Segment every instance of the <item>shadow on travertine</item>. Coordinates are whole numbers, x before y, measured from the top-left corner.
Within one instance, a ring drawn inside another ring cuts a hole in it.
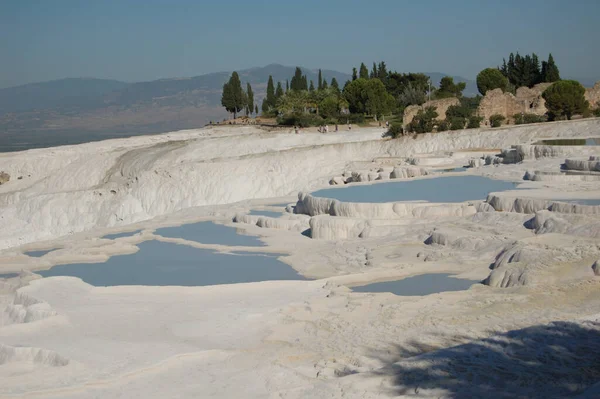
[[[386,365],[374,373],[380,376],[392,378],[392,387],[389,392],[390,396],[398,395],[457,398],[558,398],[573,397],[586,398],[599,397],[600,389],[600,322],[587,321],[582,323],[558,322],[516,330],[452,347],[441,349],[417,342],[411,342],[404,346],[396,345],[392,351],[373,356]]]

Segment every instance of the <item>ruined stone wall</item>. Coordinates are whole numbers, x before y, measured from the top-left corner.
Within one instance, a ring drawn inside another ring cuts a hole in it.
[[[593,88],[587,88],[585,93],[585,97],[588,102],[589,102],[590,106],[591,109],[595,109],[600,107],[600,81],[596,82]]]
[[[544,115],[547,111],[544,98],[542,96],[543,92],[553,83],[541,83],[531,88],[526,87],[522,87],[518,88],[516,92],[516,99],[522,101],[524,109],[523,112],[533,114],[540,115]]]
[[[481,117],[483,117],[482,126],[485,126],[489,124],[489,120],[492,115],[499,114],[504,116],[510,124],[513,114],[524,112],[525,107],[523,100],[517,99],[512,93],[504,93],[500,88],[488,91],[482,99],[478,108],[477,114]]]
[[[419,110],[424,109],[431,106],[435,107],[438,114],[438,119],[442,120],[446,118],[445,114],[447,110],[450,106],[461,104],[458,98],[453,97],[451,98],[447,98],[429,101],[420,106],[416,105],[409,106],[404,110],[403,119],[403,127],[406,127],[415,117]]]

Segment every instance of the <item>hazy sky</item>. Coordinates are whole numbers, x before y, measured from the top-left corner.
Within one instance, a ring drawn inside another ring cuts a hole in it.
[[[67,77],[95,77],[134,81],[150,80],[166,77],[191,76],[218,71],[240,69],[272,63],[349,71],[363,60],[368,66],[375,60],[385,60],[390,68],[400,71],[417,71],[440,72],[472,78],[483,68],[498,65],[511,51],[525,53],[535,52],[543,59],[552,51],[563,76],[600,78],[600,0],[375,0],[272,0],[167,1],[163,0],[0,0],[0,87]]]

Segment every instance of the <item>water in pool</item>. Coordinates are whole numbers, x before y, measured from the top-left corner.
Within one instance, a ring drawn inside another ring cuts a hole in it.
[[[152,240],[138,244],[139,250],[136,254],[113,256],[105,263],[59,265],[47,270],[36,272],[44,277],[59,276],[75,276],[94,286],[137,285],[166,286],[166,285],[197,286],[254,282],[272,280],[307,280],[289,266],[277,259],[274,254],[256,254],[247,252],[228,254],[223,254],[210,250]]]
[[[57,249],[58,248],[51,248],[53,249],[44,250],[30,251],[24,252],[25,255],[32,257],[41,257]]]
[[[282,213],[280,212],[271,211],[263,210],[251,210],[249,214],[252,215],[260,216],[264,216],[268,217],[277,218],[281,217]]]
[[[182,238],[190,241],[194,241],[206,244],[216,244],[232,246],[265,246],[257,237],[238,234],[237,229],[209,222],[199,222],[197,223],[187,224],[179,226],[162,228],[156,230],[155,234],[165,237],[174,238]]]
[[[347,202],[366,202],[379,203],[401,201],[423,201],[447,203],[460,202],[471,200],[485,199],[488,193],[516,189],[518,183],[496,180],[479,176],[445,176],[436,178],[393,182],[378,183],[370,185],[351,186],[342,188],[324,189],[312,193],[313,196],[319,197],[332,198]]]
[[[456,291],[465,290],[474,284],[479,283],[479,281],[454,278],[447,274],[424,274],[407,278],[400,280],[375,283],[363,286],[354,287],[351,289],[355,292],[388,292],[402,296],[419,296],[426,295],[448,291]]]
[[[566,146],[596,146],[600,145],[600,138],[588,138],[586,139],[560,139],[544,140],[534,143],[535,145]]]
[[[112,240],[124,237],[127,237],[135,235],[141,232],[142,231],[141,229],[133,231],[111,234],[106,235],[101,237],[103,239],[110,239]]]

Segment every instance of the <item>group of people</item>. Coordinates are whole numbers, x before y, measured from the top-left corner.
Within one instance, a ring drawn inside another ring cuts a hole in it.
[[[328,133],[329,131],[329,126],[327,125],[322,125],[317,128],[319,133]],[[294,126],[294,132],[299,135],[300,130],[300,126]],[[335,130],[333,131],[338,132],[339,128],[338,124],[335,124]],[[385,127],[389,129],[389,121],[385,121]],[[348,125],[348,131],[352,130],[352,126],[349,122]],[[381,127],[383,123],[379,122],[379,126]]]

